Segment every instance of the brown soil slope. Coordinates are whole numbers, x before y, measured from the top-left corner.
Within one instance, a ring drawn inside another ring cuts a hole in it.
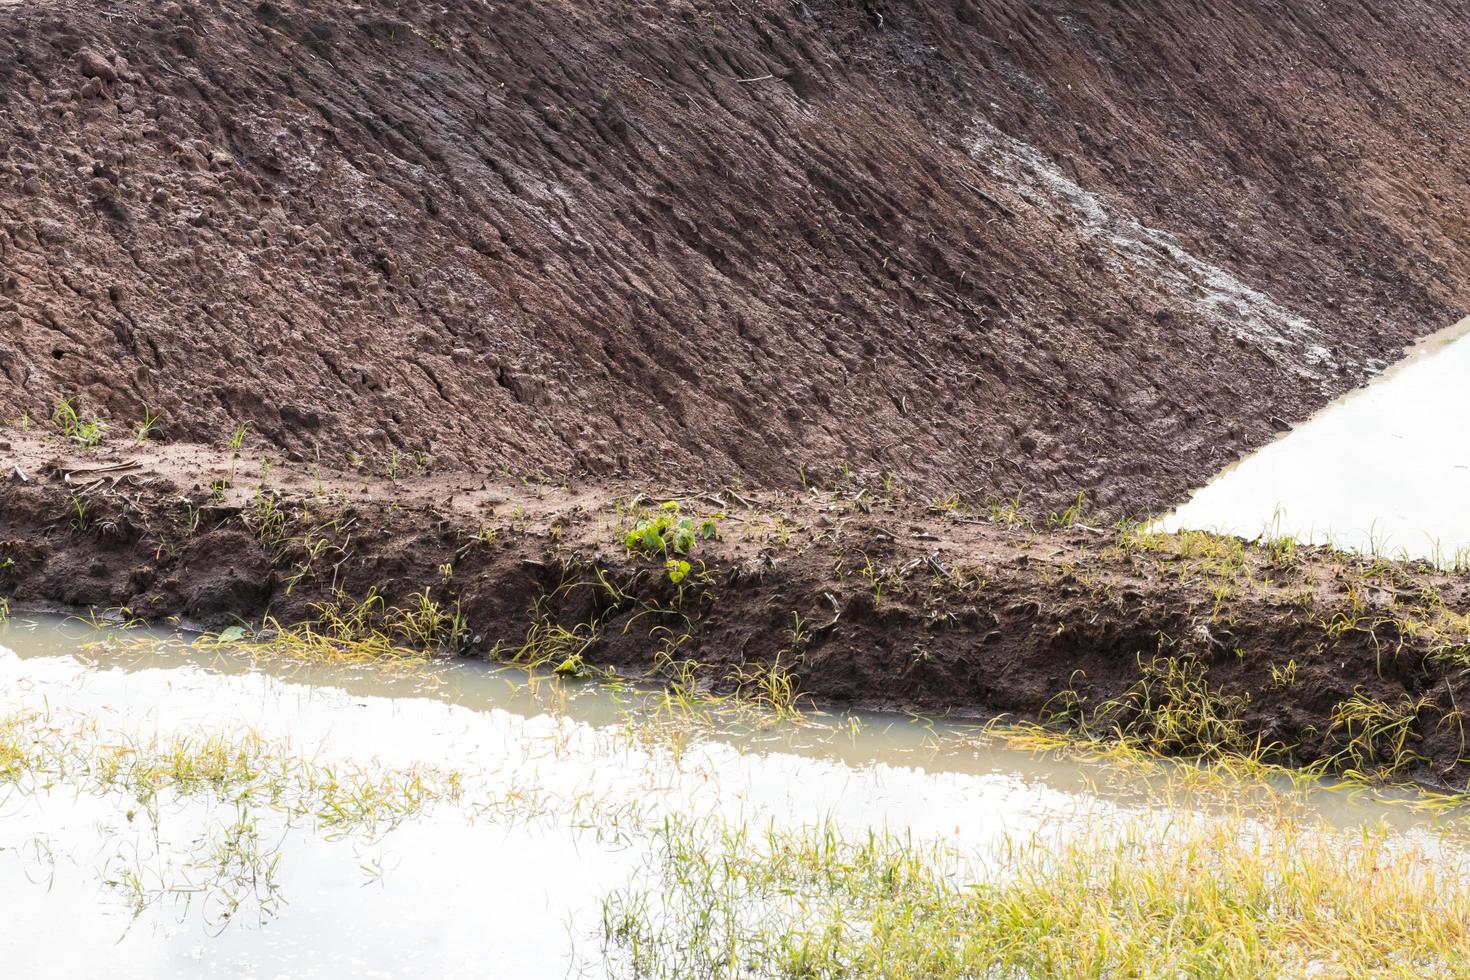
[[[0,7],[0,414],[41,416],[64,393],[121,424],[149,407],[163,411],[168,436],[218,440],[241,421],[295,457],[425,451],[445,466],[792,483],[798,469],[889,471],[918,486],[1063,496],[1085,489],[1110,508],[1157,506],[1372,371],[1413,336],[1451,321],[1465,305],[1470,19],[1450,0],[1165,2],[753,0],[749,2],[197,2],[43,0]]]

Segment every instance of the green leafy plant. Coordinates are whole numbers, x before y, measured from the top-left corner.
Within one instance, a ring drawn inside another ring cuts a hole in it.
[[[631,553],[650,558],[664,555],[670,559],[667,564],[671,580],[677,584],[689,574],[690,566],[688,562],[673,558],[689,554],[699,541],[716,539],[719,533],[718,522],[724,515],[718,513],[699,521],[681,514],[678,502],[670,501],[651,513],[640,512],[634,527],[623,535],[625,548]]]

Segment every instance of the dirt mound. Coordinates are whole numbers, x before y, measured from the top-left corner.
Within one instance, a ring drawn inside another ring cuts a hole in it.
[[[326,609],[420,609],[443,649],[550,669],[572,661],[658,682],[697,681],[756,696],[762,683],[786,677],[808,702],[988,717],[1001,712],[1183,755],[1227,749],[1292,762],[1415,778],[1462,792],[1470,776],[1462,703],[1470,703],[1470,581],[1464,574],[1320,549],[1258,545],[1196,532],[1180,536],[983,520],[958,508],[943,514],[904,493],[751,491],[679,495],[672,518],[663,501],[615,499],[596,480],[571,492],[467,473],[380,477],[268,462],[184,443],[69,452],[33,435],[9,442],[16,472],[0,474],[0,592],[17,610],[60,603],[101,615],[222,627],[273,620],[322,624]],[[687,555],[626,547],[625,533],[660,517],[690,522]]]
[[[1451,2],[1265,3],[772,0],[609,4],[584,0],[329,3],[47,0],[0,7],[0,380],[0,417],[44,416],[64,393],[121,424],[158,409],[168,436],[220,441],[241,421],[297,458],[425,452],[443,466],[784,484],[846,465],[928,487],[1060,497],[1087,490],[1109,507],[1160,505],[1372,371],[1413,336],[1451,321],[1466,304],[1465,232],[1470,25]]]

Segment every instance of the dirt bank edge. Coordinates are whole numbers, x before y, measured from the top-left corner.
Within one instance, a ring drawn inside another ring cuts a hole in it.
[[[1470,578],[1422,565],[1201,534],[1159,535],[1135,526],[1093,528],[1073,513],[1028,520],[1010,506],[972,509],[953,500],[913,499],[901,487],[846,484],[790,494],[613,485],[545,486],[457,474],[340,472],[240,458],[204,446],[150,444],[83,454],[26,433],[0,439],[0,594],[17,608],[60,604],[217,628],[270,615],[286,623],[312,620],[315,604],[378,593],[389,606],[409,606],[423,596],[464,616],[459,652],[473,656],[576,653],[591,665],[654,679],[690,664],[714,688],[784,670],[817,703],[990,717],[1002,714],[1130,737],[1169,753],[1267,748],[1280,761],[1412,778],[1442,788],[1462,788],[1469,777],[1460,704],[1470,704]],[[688,571],[627,549],[624,534],[672,503],[695,531]]]

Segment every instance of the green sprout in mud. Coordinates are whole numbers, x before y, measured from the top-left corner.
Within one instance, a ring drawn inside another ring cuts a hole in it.
[[[86,503],[77,495],[71,495],[69,499],[72,509],[73,515],[70,523],[73,530],[80,532],[85,531],[89,527],[88,510]]]
[[[876,609],[881,604],[884,586],[885,572],[873,563],[870,557],[864,552],[865,563],[863,568],[859,570],[861,575],[869,584],[873,593],[873,604]]]
[[[262,545],[269,547],[278,547],[285,541],[289,518],[287,513],[280,503],[280,495],[266,486],[263,480],[257,489],[252,506],[241,514],[241,518],[253,532]]]
[[[935,513],[950,515],[962,512],[963,505],[960,496],[953,493],[943,497],[936,498],[931,502],[930,510]]]
[[[53,421],[66,438],[86,449],[96,448],[102,442],[106,424],[94,417],[90,418],[83,417],[72,400],[68,398],[62,398],[57,404],[53,412]]]
[[[497,646],[496,655],[508,661],[525,667],[531,670],[550,665],[557,676],[581,679],[593,673],[583,657],[589,648],[598,641],[600,634],[597,622],[579,623],[569,629],[553,621],[538,600],[532,623],[521,646],[512,652],[500,652]]]
[[[1275,664],[1270,664],[1271,683],[1274,688],[1283,689],[1293,687],[1296,681],[1297,665],[1296,659],[1289,659],[1285,665],[1279,666]]]
[[[295,562],[292,572],[285,580],[285,594],[290,595],[294,588],[311,573],[317,561],[329,546],[333,547],[327,537],[315,537],[309,530],[302,538],[300,542],[304,557]]]
[[[1048,515],[1047,522],[1047,527],[1070,528],[1077,524],[1081,518],[1085,502],[1085,493],[1079,492],[1073,504],[1059,513],[1055,512]]]
[[[524,504],[517,503],[512,509],[510,515],[511,519],[509,527],[512,532],[518,534],[525,534],[530,528],[530,518]]]
[[[141,444],[147,442],[160,419],[160,415],[145,406],[143,412],[143,418],[134,424],[134,435],[137,442]]]
[[[788,632],[791,650],[798,650],[805,646],[809,637],[806,627],[806,621],[798,612],[792,611],[793,625]]]
[[[246,436],[251,425],[248,420],[237,427],[228,440],[228,446],[231,455],[230,482],[234,483],[236,467]]]
[[[242,449],[244,441],[251,426],[251,422],[247,421],[240,424],[233,432],[228,441],[227,445],[233,457],[238,457]]]
[[[1412,746],[1420,737],[1416,727],[1420,714],[1435,704],[1427,697],[1415,698],[1403,692],[1397,702],[1388,702],[1359,690],[1333,708],[1328,738],[1341,749],[1327,760],[1327,766],[1347,772],[1368,775],[1392,774],[1426,760]]]
[[[771,521],[769,526],[762,535],[766,541],[773,541],[784,547],[790,544],[795,528],[781,516],[777,515]]]
[[[989,518],[992,523],[999,524],[1014,529],[1027,525],[1028,521],[1022,507],[1021,495],[1019,491],[1011,498],[999,498],[989,501]]]

